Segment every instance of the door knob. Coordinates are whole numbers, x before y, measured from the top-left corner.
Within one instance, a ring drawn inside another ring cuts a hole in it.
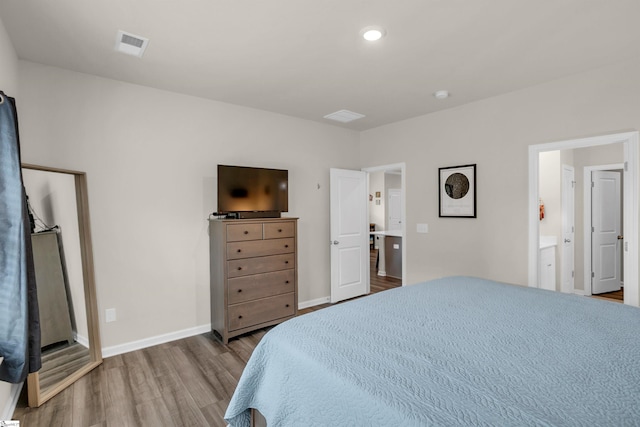
[[[339,244],[339,241],[335,240],[331,242],[330,243],[330,244],[337,245]]]
[[[617,238],[619,240],[623,240],[623,236],[622,235],[618,235]]]
[[[565,243],[571,243],[571,240],[570,239],[566,239],[565,237],[564,242]]]

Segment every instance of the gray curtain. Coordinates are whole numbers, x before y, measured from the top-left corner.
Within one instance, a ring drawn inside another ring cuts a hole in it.
[[[30,226],[25,193],[22,180],[17,115],[14,99],[7,96],[0,90],[0,356],[4,358],[0,368],[0,380],[15,383],[24,381],[28,373],[38,371],[41,366],[39,315],[31,246]]]

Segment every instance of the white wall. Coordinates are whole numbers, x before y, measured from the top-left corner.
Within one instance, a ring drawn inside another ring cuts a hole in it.
[[[88,188],[102,344],[108,347],[208,324],[210,320],[207,216],[216,209],[216,164],[224,164],[284,168],[290,170],[289,216],[299,216],[299,286],[301,302],[326,297],[330,290],[329,237],[329,167],[358,169],[358,133],[336,127],[246,108],[168,92],[20,61],[20,101],[19,106],[24,162],[87,172]],[[104,324],[104,311],[108,308],[116,308],[117,322]]]
[[[640,60],[634,60],[432,114],[361,132],[360,156],[362,165],[372,164],[406,162],[407,201],[407,283],[413,283],[432,278],[456,274],[474,275],[524,285],[528,282],[528,145],[640,129]],[[477,219],[438,218],[438,167],[477,163]],[[416,234],[416,223],[429,223],[429,234]],[[393,148],[389,147],[388,141],[394,141]]]
[[[4,23],[0,19],[0,89],[7,95],[17,98],[17,89],[18,85],[17,78],[18,61],[16,53],[10,40],[9,39],[5,29]],[[0,420],[10,419],[13,410],[12,393],[15,389],[10,383],[0,382]]]
[[[6,94],[15,98],[17,97],[17,91],[18,83],[17,79],[18,59],[14,48],[7,34],[3,23],[0,19],[0,89]]]

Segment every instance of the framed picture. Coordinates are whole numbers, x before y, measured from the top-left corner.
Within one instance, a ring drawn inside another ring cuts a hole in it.
[[[476,218],[476,164],[439,168],[439,217],[449,217]]]

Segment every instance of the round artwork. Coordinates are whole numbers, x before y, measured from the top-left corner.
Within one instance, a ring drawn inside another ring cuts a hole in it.
[[[444,186],[446,192],[448,196],[454,199],[461,199],[468,193],[469,189],[469,181],[467,177],[463,174],[459,173],[454,173],[447,178]]]

